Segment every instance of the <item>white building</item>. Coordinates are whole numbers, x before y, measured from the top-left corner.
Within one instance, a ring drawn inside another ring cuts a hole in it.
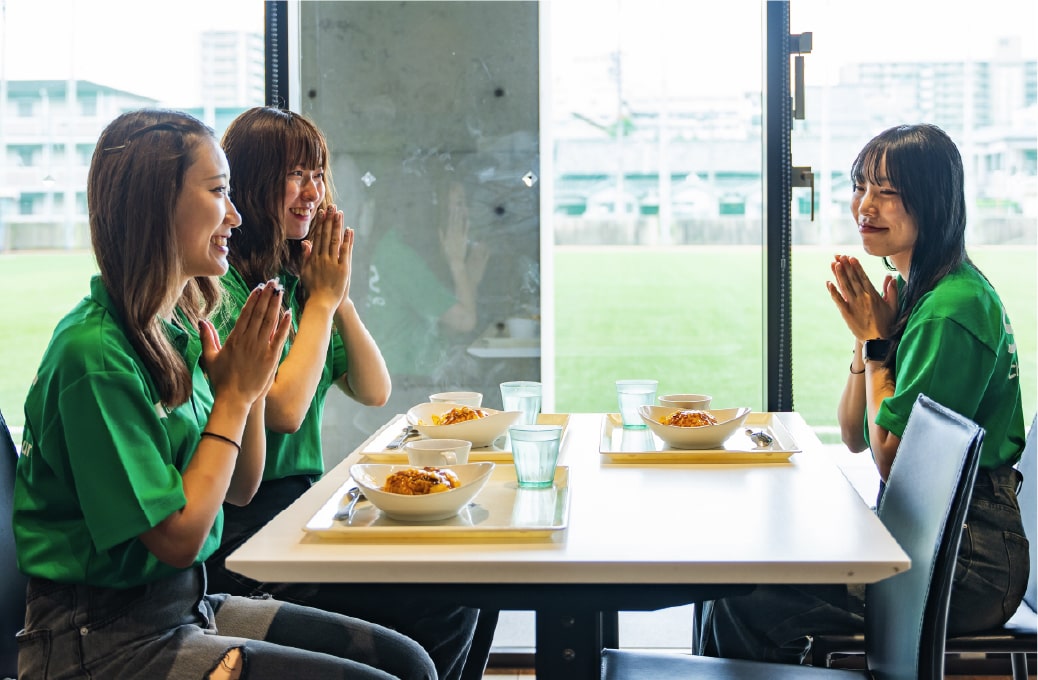
[[[153,99],[83,80],[22,80],[0,82],[0,250],[42,248],[89,248],[86,203],[86,177],[95,144],[105,125],[124,110],[157,105]]]

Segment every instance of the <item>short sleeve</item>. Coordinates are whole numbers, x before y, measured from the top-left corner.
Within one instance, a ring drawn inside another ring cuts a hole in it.
[[[908,325],[898,346],[896,362],[895,395],[884,400],[876,416],[876,423],[899,437],[903,434],[910,412],[920,392],[957,413],[974,414],[983,395],[977,386],[986,384],[994,366],[995,354],[971,332],[950,318],[930,317]]]
[[[186,504],[181,476],[175,465],[168,437],[159,419],[167,416],[160,405],[151,406],[147,388],[132,372],[115,370],[85,375],[64,389],[60,397],[63,433],[73,482],[88,530],[97,551],[104,551],[152,528],[166,517]]]

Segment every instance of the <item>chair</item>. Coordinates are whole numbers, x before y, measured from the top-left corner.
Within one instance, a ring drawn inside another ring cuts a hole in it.
[[[681,655],[604,649],[601,680],[667,680],[674,678],[737,679],[746,680],[782,678],[809,679],[877,678],[884,680],[938,680],[943,677],[945,636],[951,585],[964,520],[972,493],[984,431],[977,425],[920,394],[915,403],[878,509],[880,518],[909,555],[912,565],[908,571],[866,586],[866,670],[850,670]]]
[[[1027,437],[1025,447],[1017,468],[1023,475],[1024,481],[1019,499],[1024,528],[1030,545],[1031,576],[1024,599],[1016,613],[1004,626],[992,630],[948,638],[946,642],[946,654],[975,653],[1004,653],[1010,655],[1012,678],[1016,680],[1028,680],[1027,653],[1034,654],[1038,648],[1038,616],[1036,604],[1036,592],[1038,581],[1034,575],[1038,562],[1038,495],[1038,414],[1036,414]],[[812,658],[816,664],[829,666],[837,654],[862,654],[865,646],[863,636],[824,635],[815,637],[812,646]]]
[[[1003,627],[990,631],[949,638],[947,642],[947,652],[954,653],[982,652],[1010,654],[1013,680],[1026,680],[1028,676],[1027,656],[1038,651],[1038,580],[1036,573],[1038,566],[1038,467],[1038,414],[1036,414],[1027,437],[1024,452],[1016,468],[1023,474],[1023,484],[1018,498],[1025,532],[1029,542],[1030,563],[1031,571],[1023,601],[1015,614]]]
[[[0,413],[0,677],[17,677],[17,646],[14,635],[24,627],[26,586],[27,578],[17,570],[14,538],[11,519],[13,511],[13,492],[17,451],[2,413]]]

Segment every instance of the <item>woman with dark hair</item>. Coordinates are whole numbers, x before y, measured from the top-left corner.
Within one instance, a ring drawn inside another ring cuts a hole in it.
[[[401,634],[365,622],[294,604],[216,594],[207,589],[204,562],[220,545],[223,503],[248,504],[259,485],[265,457],[264,402],[289,333],[291,314],[282,310],[283,288],[274,280],[263,281],[249,292],[237,321],[222,344],[207,316],[220,299],[218,278],[227,271],[228,242],[242,221],[230,199],[228,164],[211,130],[192,116],[174,111],[144,110],[119,115],[100,135],[87,178],[90,233],[100,272],[91,282],[90,293],[57,326],[26,399],[24,437],[15,480],[13,522],[19,568],[29,576],[25,628],[19,635],[19,678],[201,678],[228,679],[436,677],[426,652]]]
[[[904,125],[883,131],[864,147],[850,168],[853,185],[851,208],[866,253],[883,258],[891,271],[877,291],[856,258],[838,254],[830,266],[836,282],[826,283],[831,297],[855,340],[853,356],[837,413],[844,443],[854,452],[871,450],[883,488],[916,396],[922,393],[984,427],[986,435],[954,578],[948,624],[949,634],[965,634],[1001,625],[1017,610],[1029,578],[1029,554],[1015,493],[1022,477],[1012,466],[1019,460],[1025,442],[1018,360],[1011,324],[997,293],[967,256],[965,245],[966,209],[962,160],[954,142],[934,125]],[[746,596],[715,601],[706,607],[696,643],[699,654],[800,663],[809,649],[811,634],[863,633],[864,586],[762,586]]]
[[[324,473],[320,428],[326,396],[333,383],[361,404],[383,406],[390,394],[390,379],[382,354],[359,316],[349,295],[354,231],[343,224],[343,214],[332,202],[329,169],[330,157],[325,137],[313,123],[295,112],[259,106],[242,113],[228,126],[222,141],[234,180],[234,197],[242,218],[242,237],[231,242],[230,267],[222,282],[231,302],[216,316],[221,333],[229,332],[250,290],[260,281],[276,276],[285,288],[284,303],[293,314],[294,326],[266,401],[267,455],[262,484],[248,507],[225,506],[224,542],[209,561],[210,581],[216,589],[242,595],[271,594],[275,597],[377,622],[403,632],[424,646],[435,662],[440,679],[459,678],[469,653],[478,610],[456,606],[440,606],[426,602],[392,602],[367,596],[353,588],[324,584],[270,584],[257,582],[224,567],[226,557],[295,500]]]

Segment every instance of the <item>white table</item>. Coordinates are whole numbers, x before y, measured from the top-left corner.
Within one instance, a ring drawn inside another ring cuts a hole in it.
[[[348,582],[366,590],[385,588],[395,592],[436,593],[476,606],[536,611],[537,678],[597,678],[599,653],[603,640],[601,611],[657,609],[707,599],[730,592],[730,587],[767,583],[870,583],[908,569],[911,561],[825,452],[816,436],[796,412],[777,415],[804,449],[781,464],[603,464],[598,450],[603,414],[572,414],[559,463],[570,466],[571,507],[568,529],[551,537],[523,542],[364,543],[319,541],[301,530],[318,508],[348,479],[349,467],[362,458],[363,445],[226,560],[229,567],[262,582]]]

